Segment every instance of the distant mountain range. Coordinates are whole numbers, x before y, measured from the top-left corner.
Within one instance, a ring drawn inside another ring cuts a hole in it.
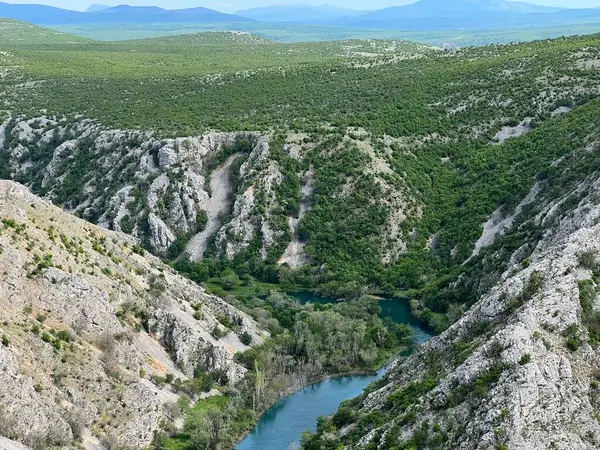
[[[331,24],[356,27],[369,28],[394,29],[412,31],[426,30],[491,29],[558,25],[588,19],[600,20],[600,9],[572,9],[549,7],[520,2],[512,2],[504,0],[422,0],[418,2],[403,6],[387,8],[366,13],[357,17],[338,20]]]
[[[540,6],[527,3],[498,0],[421,0],[416,3],[369,12],[353,10],[330,5],[310,6],[301,4],[272,6],[248,9],[230,15],[202,7],[176,10],[168,10],[153,6],[139,7],[123,5],[114,7],[98,4],[90,6],[86,12],[78,12],[48,6],[31,4],[12,4],[0,2],[0,16],[46,25],[109,24],[204,23],[243,23],[260,22],[297,23],[413,31],[440,30],[468,30],[552,26],[589,21],[600,21],[600,9],[564,9]]]
[[[85,12],[95,12],[110,8],[112,7],[108,5],[94,4],[88,7]]]
[[[26,21],[42,25],[106,24],[126,24],[163,23],[220,23],[243,22],[253,22],[253,19],[223,13],[202,7],[176,10],[167,10],[153,6],[137,7],[125,5],[103,8],[92,8],[85,12],[78,12],[49,6],[33,4],[12,4],[0,2],[0,17],[4,17]]]
[[[359,19],[363,21],[374,20],[399,20],[433,18],[454,18],[463,19],[468,18],[472,19],[492,14],[497,15],[509,14],[513,15],[539,13],[549,13],[558,11],[561,9],[522,3],[517,3],[500,0],[455,0],[451,2],[444,0],[422,0],[416,3],[397,7],[392,7],[364,14]]]
[[[313,23],[359,17],[368,11],[361,11],[339,7],[334,5],[329,5],[315,6],[300,4],[292,5],[277,5],[253,8],[236,12],[236,15],[264,22],[297,23]]]

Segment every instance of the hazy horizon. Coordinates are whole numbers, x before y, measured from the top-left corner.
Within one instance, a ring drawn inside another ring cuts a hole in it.
[[[124,4],[139,6],[147,6],[152,5],[170,9],[200,7],[204,7],[230,13],[244,9],[279,4],[295,4],[318,5],[328,4],[360,10],[372,10],[414,3],[418,0],[372,0],[368,2],[361,0],[255,0],[233,0],[229,1],[213,0],[204,1],[190,0],[115,0],[83,2],[79,0],[11,0],[4,3],[23,4],[42,4],[80,11],[87,9],[91,4],[100,4],[114,6]],[[525,3],[568,8],[593,8],[599,6],[600,0],[529,0]]]

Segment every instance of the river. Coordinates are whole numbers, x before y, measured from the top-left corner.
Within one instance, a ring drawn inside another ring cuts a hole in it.
[[[316,420],[319,416],[327,416],[333,414],[338,408],[341,402],[358,396],[372,382],[383,376],[386,371],[382,369],[377,375],[363,376],[348,376],[326,380],[308,387],[280,401],[264,414],[254,429],[235,449],[240,450],[286,450],[290,448],[298,448],[300,438],[303,432],[307,429],[315,430]],[[398,323],[410,324],[416,330],[415,341],[420,344],[431,338],[431,334],[420,326],[419,322],[411,315],[408,301],[401,299],[385,299],[380,302],[382,309],[382,317],[390,316]],[[307,293],[291,294],[303,303],[312,302],[325,303],[332,302]]]

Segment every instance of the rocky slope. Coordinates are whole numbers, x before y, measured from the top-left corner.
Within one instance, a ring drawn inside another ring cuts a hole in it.
[[[35,448],[58,444],[73,449],[82,443],[87,448],[97,448],[101,441],[109,448],[139,448],[149,444],[156,430],[173,420],[173,406],[180,396],[173,387],[193,376],[196,371],[218,373],[223,382],[240,380],[246,370],[234,361],[235,353],[249,348],[237,336],[248,332],[254,344],[262,342],[266,335],[251,318],[177,274],[158,259],[144,252],[132,236],[106,230],[74,217],[30,193],[27,188],[14,182],[0,180],[0,308],[2,312],[0,355],[0,435]],[[0,447],[20,448],[17,444],[1,441]],[[216,328],[223,331],[224,338],[212,337]],[[232,329],[227,329],[219,322],[232,323]]]
[[[106,130],[90,120],[56,121],[41,117],[27,120],[7,120],[0,128],[0,140],[4,153],[4,177],[21,181],[36,193],[46,196],[79,216],[107,228],[126,232],[147,240],[148,246],[163,256],[178,238],[189,239],[207,230],[192,250],[198,259],[221,226],[219,215],[226,215],[232,207],[231,169],[235,161],[248,158],[260,164],[268,154],[268,141],[254,133],[210,133],[198,137],[160,140],[147,133]],[[225,161],[220,158],[228,152],[238,156]],[[256,169],[252,175],[262,177],[261,169]]]
[[[595,449],[600,447],[600,366],[598,359],[600,304],[597,293],[600,289],[600,165],[600,139],[591,115],[584,121],[565,122],[559,131],[570,134],[569,150],[538,178],[531,191],[512,212],[504,213],[503,226],[497,226],[499,213],[492,215],[477,250],[460,277],[449,289],[480,294],[479,298],[453,326],[397,365],[381,383],[371,387],[368,393],[344,405],[328,424],[322,426],[314,448],[333,448],[341,442],[345,448],[516,449]],[[575,124],[583,131],[576,133],[569,127]]]
[[[256,257],[272,264],[288,264],[295,269],[310,262],[310,255],[298,234],[299,224],[314,203],[315,168],[308,163],[320,140],[304,134],[289,134],[283,138],[255,133],[208,133],[202,136],[171,139],[159,139],[146,132],[110,130],[91,120],[38,117],[9,119],[0,125],[0,178],[13,179],[25,185],[34,193],[50,200],[78,216],[103,227],[133,235],[156,254],[173,258],[185,252],[195,261],[202,259],[206,252],[230,259]],[[318,157],[322,163],[335,159],[336,148],[356,147],[368,162],[360,169],[370,181],[381,188],[381,207],[387,210],[388,217],[382,227],[381,261],[390,261],[407,248],[399,224],[408,216],[419,217],[418,207],[407,203],[408,193],[390,184],[389,148],[376,152],[369,143],[369,135],[355,130],[341,141],[323,146]],[[332,197],[353,197],[357,175],[341,180]],[[258,248],[257,255],[247,253],[254,248]]]

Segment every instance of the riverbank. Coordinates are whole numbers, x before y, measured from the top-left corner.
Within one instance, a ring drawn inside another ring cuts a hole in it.
[[[302,373],[290,374],[286,388],[278,393],[277,397],[272,399],[260,412],[256,412],[244,423],[237,423],[243,428],[239,428],[233,445],[236,449],[256,428],[263,418],[275,407],[294,395],[312,387],[330,381],[351,378],[370,377],[374,379],[384,374],[398,357],[396,356],[387,359],[376,367],[352,370],[331,374],[318,374]],[[212,409],[224,409],[230,399],[227,395],[223,394],[199,400],[196,404],[189,409],[186,420]],[[166,450],[186,450],[191,448],[190,443],[191,435],[182,430],[161,443],[160,448]],[[310,427],[316,421],[312,420],[306,428]],[[406,345],[404,349],[411,347]],[[400,349],[399,353],[405,350]]]
[[[297,394],[312,387],[321,385],[325,382],[339,380],[347,378],[368,378],[374,381],[385,375],[391,365],[399,359],[401,354],[413,346],[407,346],[401,350],[399,354],[377,368],[367,369],[360,369],[344,372],[316,377],[306,380],[306,382],[290,387],[281,393],[280,397],[264,410],[257,419],[253,427],[246,431],[243,435],[238,438],[236,446],[236,450],[248,450],[261,447],[254,447],[249,444],[244,444],[244,442],[255,430],[259,423],[278,405]],[[316,423],[316,417],[314,417],[307,429]],[[336,410],[339,403],[334,405]],[[348,398],[353,398],[354,396]]]
[[[420,343],[432,336],[415,323],[406,301],[377,301],[373,298],[363,298],[346,302],[331,301],[304,293],[302,300],[273,291],[267,298],[254,297],[245,304],[240,301],[240,308],[246,308],[271,334],[271,338],[264,343],[236,356],[236,360],[248,370],[246,377],[231,388],[224,388],[226,393],[222,407],[203,410],[203,402],[191,409],[200,413],[186,416],[183,434],[175,435],[174,429],[169,440],[173,444],[158,448],[177,449],[213,447],[232,448],[245,437],[252,440],[268,418],[284,404],[293,403],[289,398],[310,397],[308,393],[325,391],[332,396],[319,403],[327,408],[320,414],[308,417],[312,410],[302,411],[304,422],[293,420],[295,425],[305,427],[295,430],[299,436],[305,428],[314,427],[317,416],[334,414],[340,402],[360,394],[367,384],[381,374],[380,369],[387,366],[414,342]],[[414,324],[417,331],[413,336],[406,324]],[[252,448],[276,448],[267,443],[263,447],[257,446]],[[214,433],[214,423],[219,425],[219,433]]]
[[[270,407],[265,409],[252,432],[246,434],[240,443],[244,443],[248,438],[253,442],[236,447],[239,450],[257,450],[263,448],[288,448],[281,440],[279,428],[286,428],[291,433],[295,432],[298,439],[305,429],[314,428],[318,415],[330,415],[335,413],[341,402],[361,394],[368,384],[384,375],[386,369],[410,349],[429,340],[434,335],[423,326],[411,313],[409,304],[407,300],[399,299],[381,298],[378,303],[382,309],[381,318],[390,317],[395,323],[413,326],[415,330],[413,345],[400,347],[378,360],[377,364],[370,369],[355,370],[322,376],[310,379],[287,390]],[[314,386],[319,390],[325,389],[328,393],[338,387],[327,384],[323,387],[328,380],[336,380],[345,379],[349,377],[356,377],[361,389],[353,390],[356,386],[348,384],[346,393],[337,391],[332,394],[333,399],[320,398],[317,404],[306,405],[298,411],[301,417],[292,417],[289,422],[281,423],[274,427],[272,435],[265,437],[265,433],[269,434],[275,416],[281,414],[280,410],[290,407],[285,405],[294,404],[299,393]],[[292,295],[302,303],[337,304],[335,300],[321,298],[305,291]],[[289,429],[297,426],[298,421],[304,417],[304,411],[307,407],[312,416],[304,428]],[[334,402],[323,414],[317,414],[323,402]],[[360,384],[366,377],[371,377],[365,384]],[[276,446],[268,439],[278,439]]]

